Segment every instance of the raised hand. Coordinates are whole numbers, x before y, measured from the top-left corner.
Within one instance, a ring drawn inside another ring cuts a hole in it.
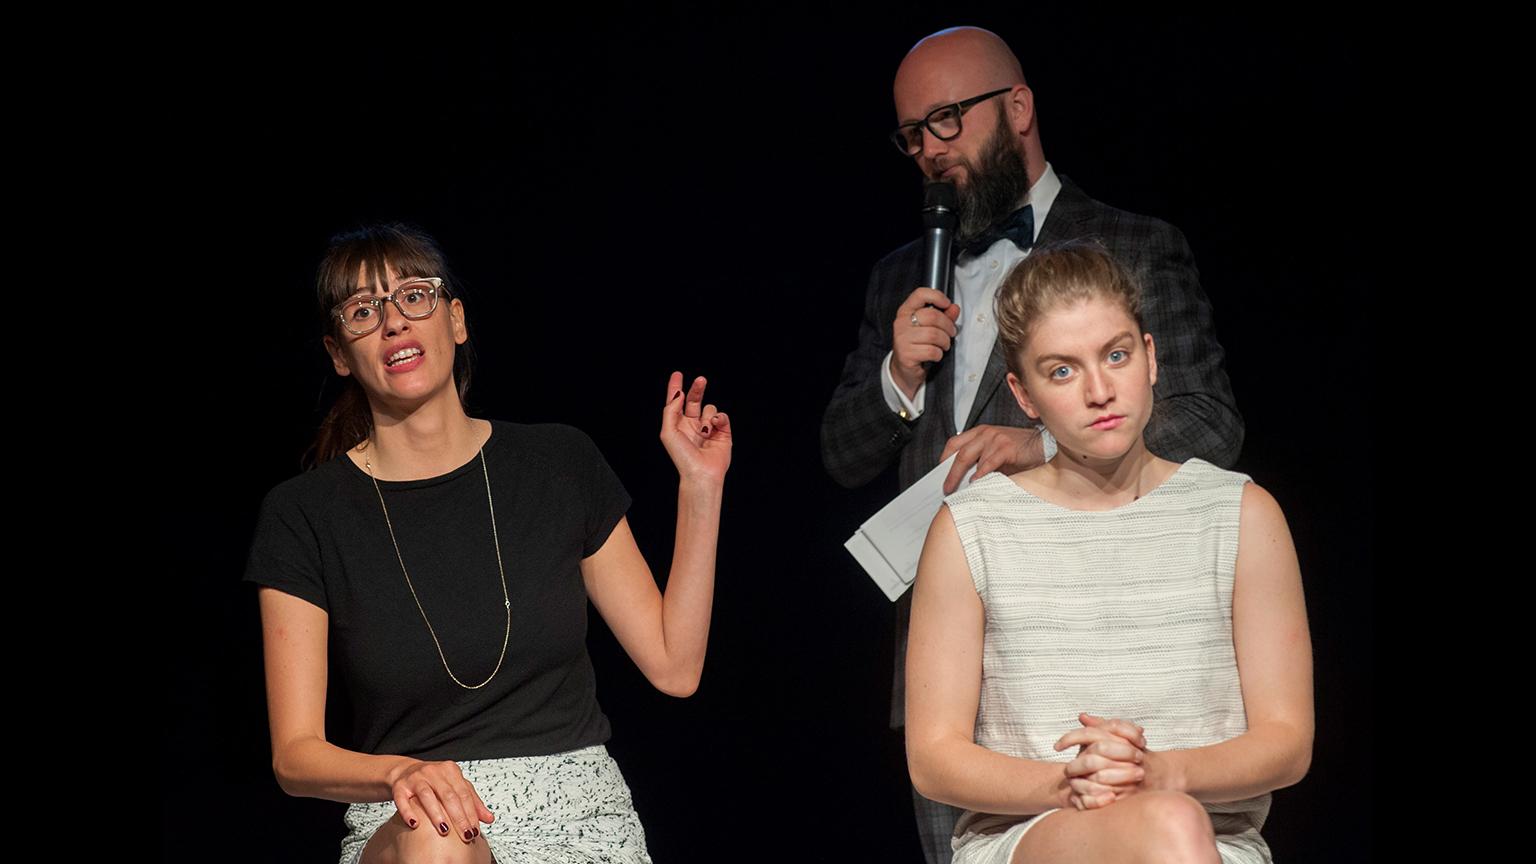
[[[683,387],[683,373],[674,371],[670,376],[663,414],[660,439],[684,482],[703,482],[721,484],[730,464],[732,445],[732,434],[729,418],[713,405],[704,403],[706,380],[702,377],[696,378],[685,394]]]

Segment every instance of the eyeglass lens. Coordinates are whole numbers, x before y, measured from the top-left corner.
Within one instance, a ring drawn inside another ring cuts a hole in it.
[[[924,123],[907,126],[898,129],[893,137],[898,147],[909,155],[915,155],[921,151],[923,146],[922,137],[924,124],[939,140],[949,140],[958,135],[961,129],[960,112],[955,104],[938,108],[925,117]]]

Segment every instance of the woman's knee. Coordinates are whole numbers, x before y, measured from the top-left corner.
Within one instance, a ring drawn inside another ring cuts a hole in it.
[[[403,820],[397,812],[376,830],[365,846],[360,864],[401,864],[405,862],[427,864],[491,864],[493,859],[485,839],[479,836],[468,843],[453,834],[445,836],[425,825],[412,829]]]
[[[1199,802],[1184,793],[1164,791],[1148,791],[1139,794],[1110,806],[1133,806],[1138,812],[1140,827],[1138,832],[1143,839],[1146,854],[1143,860],[1151,864],[1158,862],[1200,862],[1214,864],[1220,860],[1216,849],[1213,828],[1208,814]]]

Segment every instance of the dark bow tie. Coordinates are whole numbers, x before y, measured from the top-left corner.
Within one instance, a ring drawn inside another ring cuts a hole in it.
[[[1034,240],[1034,221],[1032,205],[1027,205],[1010,214],[1007,218],[991,226],[975,238],[959,247],[959,253],[975,256],[984,252],[1000,239],[1007,239],[1014,243],[1021,251],[1027,251],[1032,247]]]

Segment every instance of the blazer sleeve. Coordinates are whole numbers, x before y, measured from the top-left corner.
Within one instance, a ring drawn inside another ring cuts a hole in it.
[[[824,466],[834,481],[847,488],[856,488],[873,480],[894,462],[914,433],[911,424],[890,410],[885,401],[880,382],[880,365],[891,350],[891,323],[900,300],[884,288],[895,284],[897,252],[876,265],[871,275],[857,346],[846,358],[840,380],[824,413],[820,441]]]
[[[1224,369],[1224,352],[1216,336],[1211,304],[1201,286],[1193,255],[1182,232],[1168,223],[1152,220],[1141,274],[1143,290],[1143,318],[1154,339],[1158,368],[1153,413],[1146,431],[1147,447],[1158,456],[1180,463],[1196,456],[1226,469],[1236,464],[1246,432]]]

